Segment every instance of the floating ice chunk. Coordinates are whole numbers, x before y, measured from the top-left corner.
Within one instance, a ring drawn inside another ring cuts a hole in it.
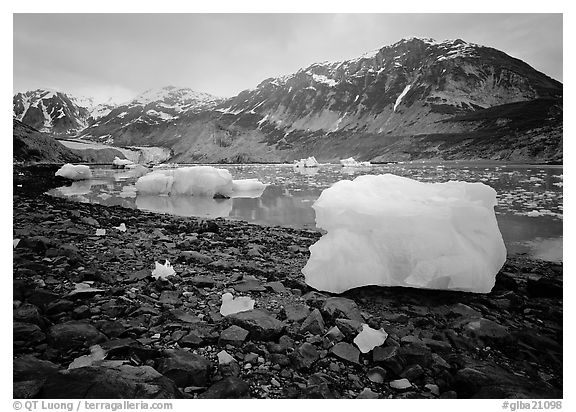
[[[69,163],[64,165],[57,171],[56,170],[55,176],[59,176],[73,180],[87,180],[91,178],[92,174],[89,166],[85,165],[74,165]]]
[[[314,204],[317,226],[328,231],[320,240],[310,247],[311,255],[303,270],[306,283],[319,290],[340,293],[353,288],[368,285],[393,286],[455,290],[488,293],[493,287],[496,275],[506,260],[506,251],[494,212],[496,193],[494,189],[481,183],[452,182],[442,183],[424,183],[390,174],[360,176],[352,181],[344,180],[325,190]]]
[[[362,353],[367,353],[376,347],[382,345],[385,341],[389,335],[382,329],[376,330],[370,327],[366,324],[362,324],[362,331],[354,338],[354,342]]]
[[[173,176],[158,172],[153,172],[141,177],[137,180],[135,185],[136,189],[139,193],[150,194],[154,194],[158,195],[169,194],[171,190],[173,182]]]
[[[155,262],[155,269],[153,270],[151,275],[156,279],[166,279],[167,277],[175,275],[176,273],[168,260],[166,260],[164,265],[160,264],[159,262]]]
[[[118,168],[123,168],[128,165],[132,165],[134,162],[128,159],[121,159],[116,156],[113,161],[112,163],[113,167]]]
[[[222,296],[222,302],[220,312],[224,316],[236,313],[252,310],[254,307],[255,301],[248,297],[243,297],[233,298],[233,295],[230,293],[224,293]]]
[[[126,232],[127,229],[126,228],[125,223],[121,223],[118,227],[113,227],[116,229],[122,232]]]
[[[104,360],[107,354],[105,350],[101,346],[97,345],[90,346],[90,354],[82,356],[75,358],[73,362],[72,361],[68,367],[68,370],[91,366],[95,363]]]
[[[13,239],[13,248],[16,248],[20,241],[20,239]]]
[[[352,157],[349,158],[340,160],[340,164],[345,167],[367,167],[371,166],[371,162],[359,162],[357,161]]]
[[[95,235],[98,236],[104,236],[106,234],[106,230],[104,229],[96,229],[96,231]]]
[[[231,173],[224,169],[219,169],[209,166],[194,166],[174,169],[158,170],[141,177],[136,181],[136,188],[140,193],[153,194],[188,195],[213,197],[215,195],[230,196],[233,191],[233,183]]]
[[[301,159],[298,161],[295,160],[293,165],[296,167],[318,167],[319,165],[318,161],[316,160],[314,156],[312,156],[305,159]]]
[[[233,191],[230,197],[237,198],[256,198],[261,196],[265,189],[266,189],[267,185],[261,182],[256,179],[243,179],[239,180],[233,180]]]

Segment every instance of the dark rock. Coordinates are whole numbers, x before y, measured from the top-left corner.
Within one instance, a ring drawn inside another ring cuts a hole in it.
[[[185,347],[194,348],[202,346],[205,342],[203,338],[200,336],[194,331],[193,331],[181,338],[178,342],[181,347]]]
[[[529,277],[527,284],[527,290],[530,297],[555,298],[561,299],[563,296],[563,285],[561,280],[557,279],[551,279],[543,277],[536,280]]]
[[[306,305],[296,304],[286,305],[283,310],[283,314],[288,322],[299,322],[307,318],[310,313],[310,309]]]
[[[465,304],[461,303],[457,303],[450,308],[450,312],[460,316],[468,317],[473,318],[479,318],[481,317],[481,313]]]
[[[311,376],[308,380],[305,387],[302,392],[302,398],[307,399],[333,399],[337,396],[330,390],[328,379],[327,381],[326,376],[327,375],[319,374],[318,373]]]
[[[324,334],[325,330],[325,326],[324,321],[320,312],[318,309],[314,309],[304,321],[300,328],[300,333],[304,334],[304,333],[308,332],[314,335],[320,335]]]
[[[158,370],[165,376],[173,380],[178,387],[197,386],[207,386],[210,376],[212,364],[209,360],[199,355],[194,354],[185,350],[175,350],[166,350],[164,353],[164,358],[160,359],[158,366]]]
[[[27,299],[28,302],[33,304],[42,309],[45,309],[48,304],[61,298],[59,295],[55,293],[45,289],[34,289],[28,294]]]
[[[181,294],[177,291],[163,291],[160,296],[159,301],[160,304],[175,305],[180,304],[182,303],[180,295]]]
[[[377,383],[384,383],[388,375],[388,373],[384,368],[377,366],[368,370],[366,375],[368,379],[372,382]]]
[[[55,325],[50,328],[48,334],[49,342],[53,347],[61,349],[77,349],[83,347],[88,347],[107,340],[106,336],[102,334],[99,330],[89,323],[80,321],[71,321],[64,323]]]
[[[331,342],[335,343],[340,341],[344,339],[344,335],[337,326],[334,326],[328,330],[325,336]]]
[[[42,318],[38,307],[32,304],[25,303],[13,311],[13,317],[14,321],[35,324],[42,328],[45,324],[45,322]]]
[[[181,398],[181,394],[172,381],[149,366],[136,367],[128,365],[115,366],[84,367],[62,372],[51,376],[44,385],[40,394],[41,398],[52,399],[135,399]]]
[[[292,355],[293,363],[296,369],[307,369],[311,367],[319,358],[319,354],[315,346],[309,343],[305,342],[296,349]]]
[[[441,353],[448,353],[452,350],[452,346],[448,342],[426,338],[422,338],[422,342],[429,348],[434,352]]]
[[[414,364],[407,367],[400,373],[400,377],[405,378],[413,382],[414,381],[421,377],[425,372],[423,368],[419,365],[418,364]]]
[[[248,384],[239,378],[231,376],[224,379],[212,385],[206,392],[203,393],[198,397],[206,399],[243,399],[250,398],[250,389]]]
[[[343,317],[347,319],[354,320],[363,323],[364,321],[363,317],[355,302],[349,299],[340,297],[331,297],[326,300],[322,306],[322,313],[326,314],[329,318],[334,319],[338,318]]]
[[[482,318],[480,319],[471,321],[464,326],[464,331],[465,335],[483,340],[496,341],[505,341],[510,340],[511,335],[506,328],[493,321]]]
[[[31,355],[25,355],[13,360],[13,379],[15,382],[20,381],[26,381],[41,380],[55,373],[59,370],[59,366],[47,360],[41,360]]]
[[[187,323],[198,323],[202,320],[192,313],[179,309],[174,309],[170,311],[171,314],[176,320]]]
[[[24,343],[28,345],[35,345],[42,342],[46,339],[46,335],[42,331],[38,325],[30,323],[17,322],[13,322],[13,338],[14,342],[19,342]]]
[[[235,346],[240,346],[245,341],[248,336],[249,332],[241,327],[233,325],[226,329],[221,332],[220,337],[220,344],[225,345],[229,344]]]
[[[358,399],[378,399],[379,397],[378,393],[373,392],[370,388],[364,388],[360,394],[355,398]]]
[[[282,283],[278,281],[274,281],[272,282],[268,282],[263,285],[268,289],[269,289],[278,294],[281,294],[288,293],[288,291]]]
[[[359,364],[360,351],[356,348],[350,344],[345,342],[338,342],[334,347],[330,349],[330,353],[331,353],[341,359],[355,364]]]
[[[47,304],[45,310],[47,315],[51,315],[58,314],[64,312],[68,312],[72,310],[74,306],[74,302],[66,299],[60,299]]]
[[[314,291],[310,291],[302,296],[302,297],[307,304],[311,306],[319,309],[321,308],[328,297],[325,295],[321,293]],[[293,288],[295,287],[293,286],[289,286]]]
[[[277,364],[284,367],[285,366],[290,366],[292,363],[289,356],[279,353],[271,353],[273,354],[269,354],[267,359],[273,364]]]
[[[266,291],[266,288],[258,281],[254,279],[247,279],[249,280],[244,280],[240,282],[233,285],[232,286],[236,291],[245,293],[248,292],[262,292]]]
[[[180,255],[185,261],[190,262],[197,261],[203,263],[211,263],[214,259],[208,255],[195,251],[183,251],[179,253],[181,254]]]
[[[39,380],[35,380],[16,382],[13,383],[13,397],[16,399],[28,399],[37,398],[44,384],[45,379],[41,379]]]
[[[277,319],[269,314],[261,310],[256,309],[248,311],[242,312],[230,315],[226,317],[231,323],[239,326],[249,331],[251,338],[259,340],[268,340],[273,339],[282,333],[285,325]]]
[[[373,362],[384,365],[386,368],[396,375],[400,375],[405,366],[405,359],[401,356],[399,348],[394,346],[388,347],[378,347],[374,348],[372,353],[373,357]]]
[[[336,325],[345,336],[349,338],[353,338],[357,336],[362,330],[362,323],[354,320],[338,318],[334,321]]]
[[[492,381],[492,379],[484,373],[472,368],[463,368],[458,371],[455,376],[455,381],[454,383],[456,391],[464,397],[467,397],[472,395],[479,391],[483,386],[489,385]]]
[[[422,366],[427,367],[431,364],[432,360],[432,354],[430,350],[426,347],[421,345],[413,344],[410,344],[400,347],[399,352],[402,357],[406,360],[407,364],[418,364]]]

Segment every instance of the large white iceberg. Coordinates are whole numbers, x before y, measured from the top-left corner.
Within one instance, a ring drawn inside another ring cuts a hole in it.
[[[314,156],[311,156],[305,159],[301,159],[298,161],[295,160],[293,164],[294,167],[318,167],[319,163],[318,162]]]
[[[136,183],[136,188],[138,192],[148,194],[194,195],[212,197],[216,194],[229,197],[233,190],[233,182],[231,174],[226,169],[220,169],[209,166],[192,166],[173,169],[155,171],[139,178]]]
[[[367,167],[371,166],[371,163],[367,161],[365,162],[359,162],[357,161],[352,157],[349,158],[340,160],[340,164],[345,167]]]
[[[496,191],[485,184],[450,181],[446,183],[424,183],[390,174],[360,176],[352,181],[346,180],[340,181],[324,191],[314,205],[317,226],[328,231],[320,240],[310,247],[311,256],[302,271],[307,284],[319,290],[340,293],[353,288],[368,285],[393,286],[454,290],[487,293],[492,289],[496,275],[506,261],[506,249],[495,218]]]
[[[74,165],[70,163],[63,165],[60,169],[56,171],[55,176],[59,176],[73,180],[86,180],[91,179],[92,175],[90,168],[86,165]]]
[[[173,169],[160,169],[139,178],[136,182],[136,189],[140,194],[157,195],[178,195],[212,197],[216,195],[227,197],[259,197],[267,186],[256,179],[247,179],[233,180],[230,171],[209,166],[193,166]]]

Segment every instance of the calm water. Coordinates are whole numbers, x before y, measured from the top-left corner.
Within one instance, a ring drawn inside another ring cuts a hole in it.
[[[132,172],[107,168],[92,168],[94,179],[87,181],[80,181],[68,186],[50,190],[50,194],[68,198],[76,201],[115,205],[183,216],[220,217],[244,220],[260,224],[285,226],[311,229],[315,228],[315,214],[311,206],[325,188],[342,179],[350,179],[363,174],[391,173],[425,182],[445,182],[451,180],[461,180],[471,182],[482,182],[491,186],[498,192],[498,204],[496,211],[499,226],[510,254],[526,253],[537,258],[553,261],[562,261],[563,221],[563,171],[561,166],[483,165],[462,163],[454,164],[435,164],[408,163],[402,164],[379,165],[368,168],[344,168],[338,165],[324,165],[319,168],[294,170],[291,165],[240,165],[216,166],[228,169],[235,179],[256,178],[269,185],[261,196],[253,198],[211,199],[196,197],[177,197],[137,195],[134,184],[136,180]]]

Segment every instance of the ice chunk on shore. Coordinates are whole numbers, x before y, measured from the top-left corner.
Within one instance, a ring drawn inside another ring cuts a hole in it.
[[[175,275],[176,273],[168,260],[166,260],[164,265],[160,264],[159,262],[155,262],[155,268],[150,275],[156,279],[162,278],[160,279],[166,279],[167,277]]]
[[[194,166],[174,169],[161,170],[155,171],[139,178],[136,183],[136,188],[140,193],[151,194],[188,195],[213,197],[214,195],[229,196],[233,193],[233,182],[231,174],[228,170],[215,168],[210,166]]]
[[[340,160],[340,164],[345,167],[367,167],[371,166],[371,162],[359,162],[357,161],[352,157],[349,158]]]
[[[377,330],[372,328],[366,324],[362,324],[362,331],[354,338],[354,342],[362,353],[367,353],[376,347],[381,345],[387,340],[388,334],[382,329]]]
[[[248,297],[243,297],[233,298],[232,294],[227,292],[222,295],[222,302],[220,312],[223,316],[251,310],[254,308],[255,301]]]
[[[318,167],[319,165],[318,161],[316,160],[314,156],[312,156],[305,159],[301,159],[298,161],[295,160],[293,165],[296,167]]]
[[[311,255],[303,270],[306,283],[318,290],[340,293],[353,288],[367,285],[396,286],[467,291],[487,294],[493,287],[496,275],[506,261],[506,250],[495,218],[496,191],[485,184],[450,181],[446,183],[424,183],[390,174],[360,176],[352,181],[346,180],[340,181],[324,191],[314,205],[317,226],[328,231],[320,240],[310,247]]]
[[[91,179],[92,175],[90,168],[86,165],[74,165],[69,163],[64,165],[57,171],[56,170],[55,176],[59,176],[73,180],[86,180]]]

